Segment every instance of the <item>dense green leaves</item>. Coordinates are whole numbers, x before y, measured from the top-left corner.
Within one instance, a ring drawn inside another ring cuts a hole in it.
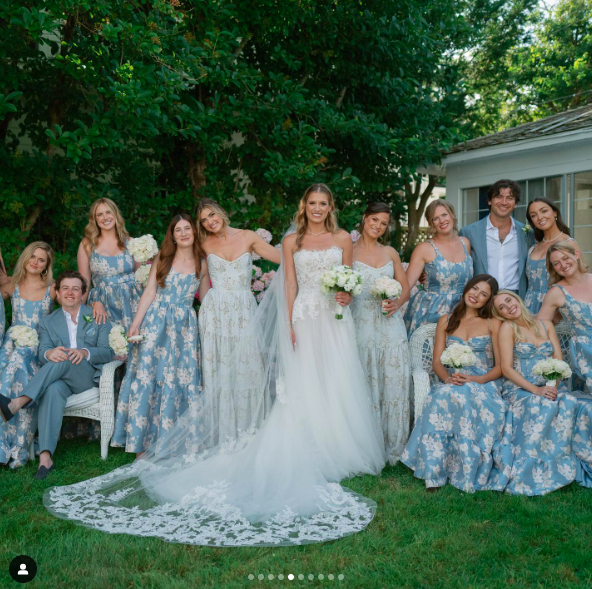
[[[419,167],[439,161],[440,151],[459,139],[458,118],[465,107],[457,60],[450,55],[468,39],[466,15],[459,13],[453,0],[380,0],[300,1],[258,0],[233,4],[224,0],[28,0],[0,0],[0,26],[4,43],[0,48],[0,203],[0,242],[10,265],[26,240],[44,238],[55,246],[63,260],[73,259],[91,201],[106,194],[119,202],[132,234],[150,231],[159,236],[173,211],[191,210],[201,195],[218,199],[232,212],[235,225],[266,226],[277,234],[285,228],[303,189],[313,181],[327,181],[336,192],[344,226],[353,227],[366,201],[380,199],[392,203],[398,216],[405,212],[406,201],[398,194]]]

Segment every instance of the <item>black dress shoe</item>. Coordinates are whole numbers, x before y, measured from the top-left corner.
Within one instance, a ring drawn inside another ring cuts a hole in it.
[[[11,399],[5,396],[0,394],[0,414],[5,422],[10,421],[14,415],[8,408]]]
[[[53,464],[48,468],[44,466],[40,466],[34,477],[35,480],[44,480],[53,469],[54,471],[55,465],[56,464]]]

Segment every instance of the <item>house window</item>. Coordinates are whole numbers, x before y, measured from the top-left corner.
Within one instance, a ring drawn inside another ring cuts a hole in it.
[[[588,266],[592,266],[592,171],[573,174],[574,178],[573,227],[573,236],[577,242]]]
[[[546,197],[553,201],[562,211],[562,215],[566,220],[562,195],[563,176],[553,176],[520,181],[518,183],[522,191],[521,200],[514,213],[514,217],[523,224],[526,220],[526,209],[529,202],[535,198],[540,197]],[[487,195],[490,185],[477,188],[472,188],[463,190],[463,226],[479,220],[485,217],[489,214],[489,209],[487,203]]]

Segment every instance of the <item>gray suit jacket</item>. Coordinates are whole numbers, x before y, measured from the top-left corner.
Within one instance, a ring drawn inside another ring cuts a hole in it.
[[[77,333],[77,347],[89,349],[90,356],[90,363],[99,373],[103,365],[113,359],[113,352],[109,345],[109,334],[112,326],[109,321],[99,326],[95,321],[89,322],[85,321],[84,316],[93,316],[92,309],[85,305],[81,305]],[[48,350],[61,346],[70,348],[69,332],[63,310],[60,308],[41,319],[37,328],[39,335],[38,359],[41,365],[46,364],[45,354]]]
[[[460,229],[459,234],[469,239],[471,246],[471,253],[474,263],[474,275],[488,273],[487,243],[486,238],[487,224],[488,216],[476,222]],[[529,248],[533,240],[532,231],[528,235],[521,229],[525,226],[521,222],[514,220],[519,242],[519,273],[520,277],[519,288],[519,295],[524,298],[527,288],[527,281],[525,269]]]

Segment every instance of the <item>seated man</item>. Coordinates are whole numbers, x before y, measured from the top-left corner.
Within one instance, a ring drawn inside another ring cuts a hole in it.
[[[102,366],[112,360],[113,352],[109,346],[110,322],[100,325],[94,322],[91,308],[81,303],[87,287],[84,279],[80,273],[68,270],[56,279],[56,291],[62,308],[43,318],[38,324],[39,342],[38,357],[42,367],[30,381],[19,396],[12,400],[0,394],[0,413],[5,421],[12,419],[13,415],[29,403],[38,403],[38,423],[40,455],[40,466],[34,478],[42,481],[54,467],[52,456],[56,447],[67,400],[70,395],[80,393],[94,387],[100,378]]]

